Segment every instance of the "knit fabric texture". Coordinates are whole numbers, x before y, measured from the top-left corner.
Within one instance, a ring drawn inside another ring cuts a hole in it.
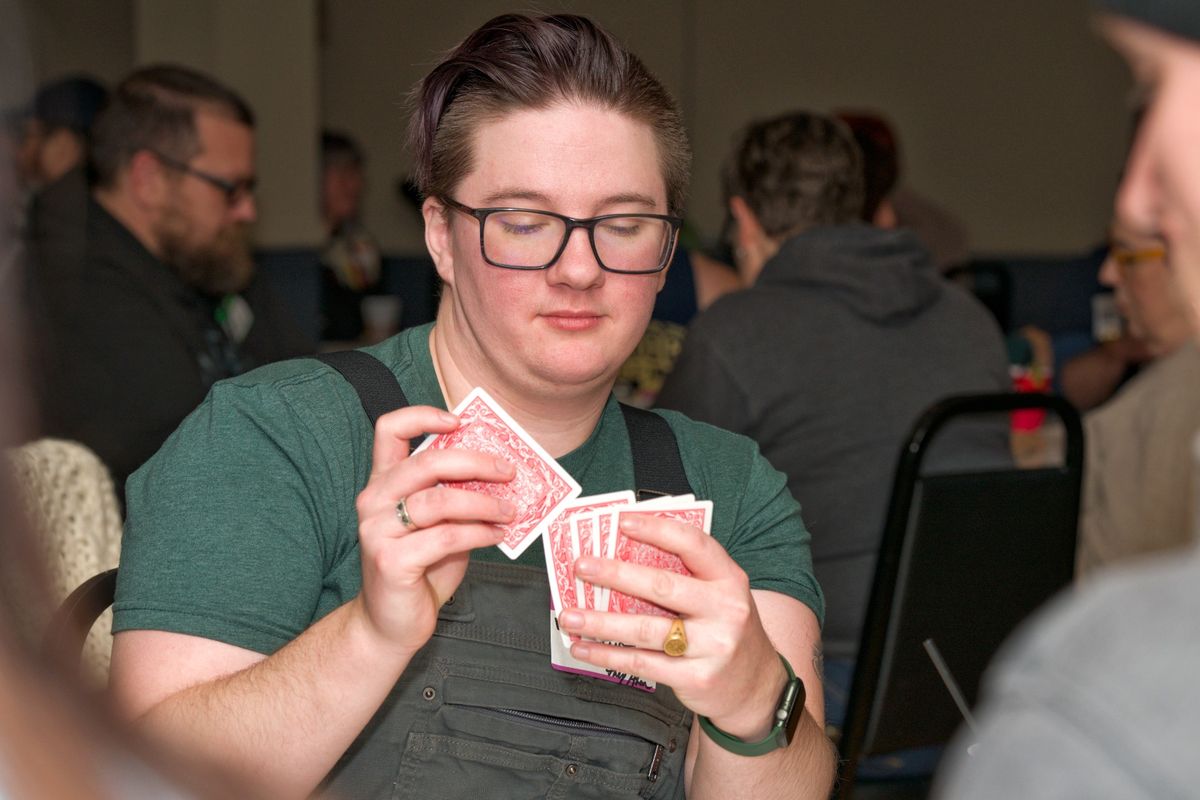
[[[9,451],[9,459],[29,517],[41,541],[53,599],[58,603],[87,579],[118,564],[122,523],[113,483],[105,466],[89,449],[75,442],[55,439],[40,439]],[[106,610],[94,626],[84,646],[83,657],[85,680],[101,682],[107,679],[111,648],[111,610]]]

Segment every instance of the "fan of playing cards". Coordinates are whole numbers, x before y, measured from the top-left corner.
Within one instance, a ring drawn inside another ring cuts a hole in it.
[[[673,612],[636,597],[632,597],[584,582],[574,574],[574,561],[582,555],[611,558],[665,569],[681,574],[690,574],[678,556],[622,535],[619,525],[623,513],[647,513],[685,523],[710,533],[712,501],[698,501],[691,495],[658,498],[638,503],[632,490],[581,498],[581,487],[483,388],[475,388],[453,412],[460,418],[460,425],[455,431],[429,438],[417,450],[467,448],[503,458],[516,466],[516,477],[508,483],[466,482],[448,484],[506,499],[518,509],[514,521],[505,527],[505,536],[498,546],[510,558],[515,559],[539,537],[543,540],[547,572],[555,611],[573,607],[618,613],[674,616]],[[560,632],[565,646],[574,638]]]

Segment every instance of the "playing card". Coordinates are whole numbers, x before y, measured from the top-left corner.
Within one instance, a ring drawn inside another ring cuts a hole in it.
[[[596,512],[595,534],[593,543],[599,557],[612,557],[611,554],[615,548],[616,530],[616,515],[622,506],[616,506]],[[597,586],[595,590],[595,596],[596,610],[607,611],[609,606],[609,598],[611,590],[607,587]]]
[[[656,682],[601,667],[574,658],[569,651],[570,642],[560,638],[555,613],[550,611],[550,642],[551,666],[556,670],[605,680],[649,692],[656,691]]]
[[[566,503],[546,527],[542,535],[548,577],[554,610],[558,612],[566,608],[581,607],[577,597],[574,569],[575,558],[571,546],[570,521],[574,516],[588,513],[610,506],[632,505],[635,496],[632,491],[624,491],[578,498]],[[569,645],[573,638],[562,632],[563,641]]]
[[[685,575],[691,574],[678,555],[664,551],[656,546],[630,538],[619,532],[619,522],[622,516],[629,513],[646,513],[661,518],[673,520],[697,527],[707,533],[711,533],[712,501],[694,501],[669,504],[655,499],[649,507],[644,503],[614,513],[618,527],[615,538],[614,558],[622,561],[654,567]],[[608,599],[607,610],[615,613],[675,616],[675,612],[661,607],[642,598],[635,597],[613,590]]]
[[[511,559],[517,558],[544,530],[565,504],[582,493],[579,484],[481,388],[475,388],[454,411],[461,421],[460,427],[451,432],[428,438],[417,450],[462,448],[479,451],[508,461],[516,466],[516,476],[510,482],[491,482],[483,481],[449,482],[445,485],[479,492],[508,500],[517,510],[513,523],[502,526],[506,536],[497,546]]]
[[[573,516],[569,524],[572,556],[576,559],[583,555],[593,556],[598,554],[595,542],[596,524],[596,512]],[[597,587],[590,583],[585,581],[576,574],[575,578],[576,588],[576,598],[581,603],[579,607],[591,610],[596,610],[595,597]]]
[[[663,496],[639,502],[632,502],[628,505],[639,510],[647,510],[662,506],[675,507],[685,504],[694,503],[695,497],[691,494],[673,496]],[[611,559],[616,557],[615,552],[618,528],[616,518],[601,526],[601,551],[602,557]],[[616,506],[606,509],[611,512],[618,510]]]

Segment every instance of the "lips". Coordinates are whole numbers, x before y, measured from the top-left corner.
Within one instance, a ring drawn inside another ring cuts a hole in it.
[[[557,310],[544,313],[540,315],[552,326],[566,330],[583,330],[597,325],[603,316],[600,312],[589,310]]]

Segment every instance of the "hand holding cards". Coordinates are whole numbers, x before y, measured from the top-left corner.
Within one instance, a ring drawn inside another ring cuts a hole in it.
[[[502,526],[506,535],[498,547],[510,558],[515,559],[541,535],[548,523],[567,502],[579,496],[581,487],[530,435],[481,388],[475,388],[453,412],[460,420],[460,426],[452,432],[430,437],[413,454],[429,449],[465,448],[491,455],[515,465],[516,474],[512,481],[503,483],[477,481],[450,483],[446,485],[505,499],[517,508],[516,516],[512,523]]]
[[[624,535],[620,530],[620,520],[624,514],[643,513],[688,524],[710,534],[712,510],[712,501],[697,501],[691,496],[663,497],[639,503],[635,502],[632,491],[576,499],[566,504],[546,529],[543,540],[548,576],[555,612],[571,607],[617,613],[673,616],[675,611],[662,608],[645,600],[591,585],[574,575],[574,562],[583,555],[620,560],[654,567],[683,575],[690,574],[678,556]],[[563,640],[567,645],[576,638],[563,633]]]
[[[649,690],[656,688],[654,682],[604,669],[573,658],[568,648],[580,637],[561,630],[557,624],[557,614],[565,609],[574,608],[618,614],[634,614],[673,617],[676,610],[663,608],[647,600],[588,583],[575,573],[575,561],[582,556],[609,558],[689,576],[690,572],[679,557],[656,546],[627,536],[621,529],[621,522],[628,514],[644,514],[689,525],[709,534],[711,529],[712,505],[711,501],[697,501],[690,495],[659,498],[637,504],[631,491],[581,498],[566,504],[555,520],[547,527],[543,541],[553,606],[551,613],[551,645],[552,665],[557,669],[589,675]]]
[[[511,482],[491,483],[486,481],[450,482],[445,485],[506,499],[518,510],[512,523],[502,527],[506,534],[498,546],[509,558],[518,558],[538,537],[542,538],[551,597],[552,662],[555,667],[652,689],[654,684],[607,671],[571,658],[568,647],[579,639],[558,629],[556,615],[567,607],[621,614],[673,617],[676,610],[663,608],[647,600],[587,582],[575,573],[575,562],[582,556],[613,559],[687,576],[691,574],[679,556],[623,534],[620,521],[628,514],[648,514],[688,525],[707,533],[711,531],[712,502],[695,500],[691,495],[662,497],[638,503],[632,490],[580,498],[580,485],[533,438],[481,388],[475,388],[453,412],[461,419],[458,429],[428,439],[418,450],[464,448],[488,454],[514,465],[517,473]]]

